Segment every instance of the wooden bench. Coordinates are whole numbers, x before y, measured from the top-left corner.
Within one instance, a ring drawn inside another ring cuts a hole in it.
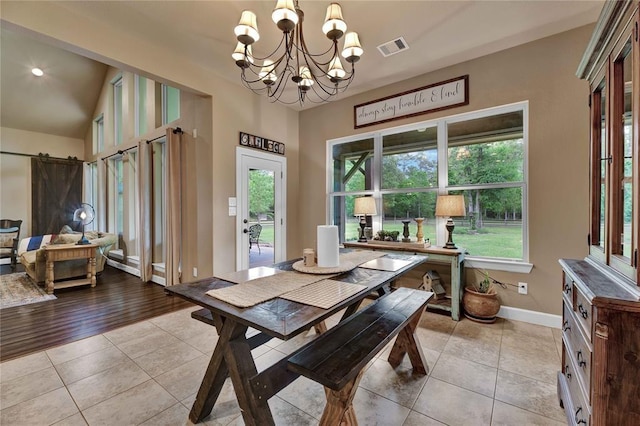
[[[351,404],[365,367],[397,334],[398,336],[387,361],[396,368],[407,353],[415,372],[427,375],[428,368],[424,355],[414,333],[427,304],[433,293],[406,288],[400,288],[380,299],[337,325],[291,356],[288,361],[288,368],[325,386],[327,397],[327,403],[319,425],[358,425]]]

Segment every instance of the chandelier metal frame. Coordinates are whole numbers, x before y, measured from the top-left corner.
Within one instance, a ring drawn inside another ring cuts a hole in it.
[[[349,72],[345,71],[340,60],[338,42],[346,32],[346,24],[343,19],[340,5],[332,2],[328,7],[325,21],[322,30],[331,42],[329,48],[323,52],[317,53],[310,52],[305,40],[303,29],[304,13],[298,4],[298,0],[278,0],[272,15],[272,19],[283,33],[279,44],[269,55],[262,57],[253,55],[252,46],[259,38],[255,14],[248,10],[243,11],[240,24],[234,28],[238,43],[232,56],[241,71],[241,80],[244,86],[261,95],[266,94],[271,101],[289,105],[298,103],[302,105],[306,101],[313,103],[324,103],[348,88],[355,76],[355,64],[363,53],[357,32],[346,33],[342,58],[351,65]],[[283,96],[288,84],[295,84],[297,88],[297,96]]]

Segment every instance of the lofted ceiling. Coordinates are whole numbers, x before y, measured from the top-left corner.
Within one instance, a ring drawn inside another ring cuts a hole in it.
[[[357,75],[349,90],[340,98],[359,93],[595,22],[605,1],[598,0],[425,1],[374,1],[340,0],[348,30],[358,31],[365,53],[356,65]],[[94,20],[142,41],[160,44],[234,84],[239,84],[239,71],[230,56],[236,43],[233,31],[243,9],[251,9],[257,14],[261,39],[254,46],[255,56],[266,55],[279,44],[280,34],[270,18],[276,0],[254,1],[69,1],[57,3],[80,19]],[[3,26],[0,36],[1,90],[0,126],[82,138],[90,125],[98,94],[106,72],[106,66],[11,31]],[[325,51],[329,42],[320,30],[329,1],[300,0],[299,5],[305,14],[305,39],[312,52]],[[375,47],[402,36],[410,48],[398,54],[384,58]],[[45,69],[45,77],[36,80],[29,72],[34,63]],[[315,105],[306,105],[295,109],[308,108]]]

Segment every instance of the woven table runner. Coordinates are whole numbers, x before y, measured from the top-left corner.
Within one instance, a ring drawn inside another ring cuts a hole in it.
[[[206,294],[223,301],[242,308],[253,306],[309,284],[325,279],[327,275],[314,275],[288,271],[284,271],[275,275],[259,278],[228,287],[219,289],[209,290]]]
[[[236,306],[243,308],[250,307],[319,281],[326,280],[339,274],[325,275],[309,274],[293,271],[279,271],[273,275],[264,274],[258,278],[243,281],[246,277],[236,273],[225,274],[225,278],[233,282],[240,282],[236,285],[219,289],[210,290],[205,294]],[[367,261],[375,259],[385,255],[385,253],[369,251],[355,251],[347,253],[340,254],[340,262],[351,262],[358,265]]]
[[[367,288],[367,286],[358,284],[347,283],[328,279],[313,283],[279,296],[280,298],[292,301],[327,309],[352,296]]]

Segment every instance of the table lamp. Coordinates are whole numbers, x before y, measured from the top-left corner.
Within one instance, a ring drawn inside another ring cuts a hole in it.
[[[366,217],[369,216],[376,215],[377,213],[375,199],[372,197],[360,197],[355,199],[354,212],[354,216],[360,216],[360,234],[358,242],[367,242],[366,236],[364,231],[367,224]]]
[[[453,216],[465,216],[465,210],[464,195],[439,195],[437,199],[435,215],[441,217],[447,217],[446,228],[448,232],[448,238],[447,242],[443,247],[447,249],[455,249],[457,248],[453,242],[452,237],[454,227],[454,223],[452,219]]]
[[[88,239],[85,236],[85,226],[89,224],[93,221],[95,216],[95,212],[93,208],[90,204],[85,203],[81,203],[81,207],[74,211],[73,220],[78,221],[82,224],[82,236],[80,240],[75,244],[80,245],[85,245],[90,243]]]

